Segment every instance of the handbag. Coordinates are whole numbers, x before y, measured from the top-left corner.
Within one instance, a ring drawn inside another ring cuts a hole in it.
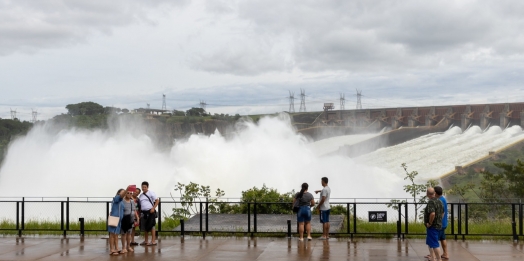
[[[118,214],[119,212],[118,216],[113,216],[109,215],[108,220],[108,226],[115,227],[117,227],[119,223],[120,219],[120,206],[118,206],[118,211],[119,209]]]
[[[148,198],[152,206],[153,208],[154,206],[154,205],[152,201],[149,196],[145,193],[141,193],[144,195]],[[153,214],[155,218],[158,218],[158,215],[156,209],[155,209]]]
[[[293,213],[298,213],[299,209],[299,202],[301,198],[294,198],[298,200],[295,200],[295,204],[293,206]]]

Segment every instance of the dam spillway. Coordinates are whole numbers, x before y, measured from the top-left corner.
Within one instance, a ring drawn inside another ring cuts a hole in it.
[[[503,130],[498,126],[493,126],[483,132],[479,126],[473,126],[463,132],[460,127],[455,126],[444,132],[438,133],[432,133],[397,145],[379,149],[371,153],[366,154],[353,159],[359,164],[378,167],[388,170],[399,175],[404,175],[404,171],[401,167],[401,163],[406,163],[408,167],[408,171],[418,171],[420,180],[434,179],[438,179],[444,174],[454,170],[456,166],[467,164],[487,155],[491,151],[500,149],[513,143],[524,139],[524,132],[520,126],[514,126]]]

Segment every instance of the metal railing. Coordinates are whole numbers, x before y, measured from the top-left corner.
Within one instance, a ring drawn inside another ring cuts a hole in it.
[[[291,231],[296,231],[296,214],[292,214],[290,202],[228,202],[222,201],[182,202],[171,199],[161,199],[157,209],[159,216],[157,220],[156,231],[161,234],[172,235],[200,235],[204,237],[208,234],[239,234],[255,236],[259,234],[269,234],[277,236],[291,236]],[[0,200],[0,233],[8,231],[21,236],[25,233],[50,233],[66,235],[76,233],[83,235],[90,232],[105,232],[107,221],[111,207],[111,200],[82,200],[66,198],[62,200],[38,200],[22,198],[21,200]],[[372,202],[337,202],[331,204],[331,234],[342,236],[362,236],[383,235],[401,238],[412,235],[425,235],[425,228],[419,216],[424,205],[412,203]],[[524,236],[524,203],[448,203],[449,215],[449,224],[445,234],[456,239],[474,236],[481,237],[491,236],[509,237],[516,241]],[[185,219],[180,215],[174,215],[174,209],[188,209]],[[371,214],[384,213],[384,220],[371,220]],[[316,223],[317,214],[313,214],[313,227]],[[313,228],[313,233],[321,233],[318,229]],[[97,226],[87,225],[96,222]]]

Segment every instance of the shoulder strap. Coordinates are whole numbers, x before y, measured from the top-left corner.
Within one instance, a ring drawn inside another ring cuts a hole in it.
[[[141,193],[146,196],[150,202],[153,207],[154,205],[151,199],[146,193]]]

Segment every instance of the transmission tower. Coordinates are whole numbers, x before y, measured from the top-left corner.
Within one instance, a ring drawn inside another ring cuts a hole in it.
[[[362,109],[361,97],[362,95],[362,90],[360,90],[356,89],[357,93],[357,103],[356,108],[357,110]]]
[[[147,109],[150,109],[150,105],[151,104],[147,103]]]
[[[305,90],[301,89],[301,102],[299,112],[306,112],[305,97],[306,97],[305,92]]]
[[[200,108],[202,108],[205,112],[206,108],[207,103],[205,101],[201,100],[200,103]]]
[[[16,119],[16,112],[17,114],[16,109],[14,110],[10,109],[11,115],[11,119],[14,120]]]
[[[166,110],[167,109],[166,106],[166,96],[164,93],[163,96],[162,110]]]
[[[36,111],[38,110],[33,110],[32,108],[32,123],[36,123],[37,119],[38,112]]]
[[[292,113],[294,113],[295,112],[294,107],[294,92],[289,91],[289,111],[287,112]]]
[[[345,110],[345,94],[341,93],[340,94],[340,110]]]

